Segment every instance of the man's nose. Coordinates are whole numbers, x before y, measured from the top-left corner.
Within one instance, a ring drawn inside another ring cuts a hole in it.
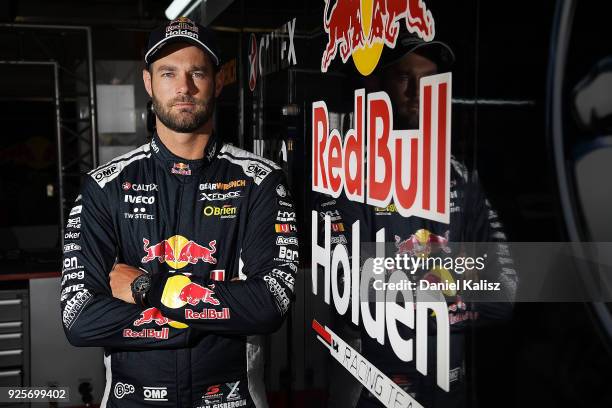
[[[410,77],[405,78],[404,87],[404,92],[407,97],[412,98],[418,98],[420,90],[419,89],[419,81],[417,77],[413,75],[408,76]]]
[[[185,73],[178,76],[177,88],[176,89],[177,93],[182,94],[192,94],[194,89],[194,84],[192,76],[188,73]]]

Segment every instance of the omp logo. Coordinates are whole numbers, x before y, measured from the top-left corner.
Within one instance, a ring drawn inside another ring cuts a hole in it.
[[[252,163],[247,166],[246,174],[252,175],[257,179],[262,179],[266,177],[270,172],[270,169],[260,166],[256,164]]]
[[[117,165],[113,165],[99,170],[92,175],[95,180],[98,181],[102,180],[103,178],[108,177],[116,173],[119,169]]]
[[[167,387],[143,387],[143,393],[145,401],[168,401],[167,396]]]
[[[330,64],[335,58],[338,51],[344,64],[351,55],[356,68],[362,75],[367,76],[376,68],[383,50],[384,46],[394,48],[400,31],[400,21],[404,23],[409,33],[413,33],[425,41],[432,41],[435,35],[435,26],[433,17],[423,0],[336,0],[331,7],[332,0],[325,0],[324,23],[324,29],[328,36],[328,41],[321,60],[321,71],[326,72]]]

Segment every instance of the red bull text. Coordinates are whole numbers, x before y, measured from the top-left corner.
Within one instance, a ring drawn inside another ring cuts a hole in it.
[[[312,190],[338,198],[343,190],[350,200],[380,207],[386,207],[393,201],[398,212],[405,217],[416,216],[448,224],[450,219],[450,158],[451,136],[450,132],[451,92],[451,73],[446,73],[420,78],[420,128],[412,130],[394,130],[392,105],[386,92],[376,92],[366,95],[363,89],[355,91],[354,103],[355,129],[348,129],[344,141],[337,129],[330,129],[328,110],[324,101],[314,102],[312,106]],[[365,153],[367,139],[367,154]]]
[[[200,312],[195,311],[190,309],[185,309],[185,319],[194,320],[207,320],[230,319],[230,313],[229,308],[223,308],[222,310],[218,311],[214,309],[204,309]]]

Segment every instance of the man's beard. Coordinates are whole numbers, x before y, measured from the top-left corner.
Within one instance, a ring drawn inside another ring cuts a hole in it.
[[[187,95],[175,98],[170,101],[165,105],[160,102],[153,94],[152,96],[152,103],[154,111],[158,119],[168,128],[179,133],[190,133],[200,128],[210,120],[214,111],[215,105],[215,100],[214,95],[207,100],[201,99],[197,99],[191,96]],[[179,112],[172,112],[173,105],[180,102],[194,103],[193,109],[180,109]]]

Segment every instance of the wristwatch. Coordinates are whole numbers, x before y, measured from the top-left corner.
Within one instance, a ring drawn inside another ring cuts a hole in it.
[[[147,273],[143,273],[132,281],[131,286],[132,295],[136,304],[146,307],[149,306],[146,295],[149,290],[151,286],[151,278]]]

